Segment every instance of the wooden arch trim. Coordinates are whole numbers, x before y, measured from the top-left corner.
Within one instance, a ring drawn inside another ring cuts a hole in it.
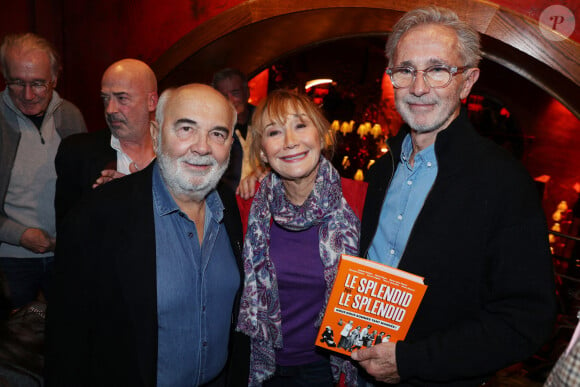
[[[578,117],[580,117],[580,45],[570,39],[555,41],[547,39],[540,31],[537,21],[503,8],[491,2],[481,1],[468,1],[342,0],[314,0],[295,2],[288,2],[284,0],[250,0],[242,3],[205,22],[183,37],[165,52],[153,65],[162,88],[190,82],[209,82],[214,70],[225,67],[236,67],[249,74],[254,74],[278,59],[304,47],[341,38],[364,35],[385,35],[402,14],[417,7],[434,4],[454,9],[462,19],[469,21],[482,35],[484,57],[506,67],[539,86],[561,102]]]

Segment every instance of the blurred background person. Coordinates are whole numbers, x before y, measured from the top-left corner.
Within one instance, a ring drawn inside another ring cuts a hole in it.
[[[248,156],[246,153],[247,145],[246,141],[250,141],[247,136],[251,118],[254,111],[255,107],[249,103],[250,94],[246,75],[237,69],[230,68],[226,68],[217,72],[213,75],[212,86],[225,96],[235,107],[238,117],[234,133],[234,141],[231,152],[229,166],[221,179],[235,191],[239,184],[241,179],[251,172],[248,162]]]

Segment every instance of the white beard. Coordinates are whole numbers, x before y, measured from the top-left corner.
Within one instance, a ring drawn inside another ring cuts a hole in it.
[[[438,98],[434,100],[425,98],[422,100],[416,97],[408,96],[395,102],[397,110],[405,122],[414,130],[418,133],[425,133],[434,131],[440,129],[449,119],[455,112],[460,102],[459,97],[456,99],[449,98],[445,99]],[[415,114],[410,109],[408,103],[435,103],[435,110],[429,113],[426,122],[422,122],[421,118],[421,114]]]
[[[158,162],[162,176],[167,185],[169,190],[176,195],[189,197],[194,200],[199,201],[203,200],[217,185],[223,174],[227,168],[229,163],[229,157],[221,166],[212,155],[200,156],[190,154],[173,159],[163,152],[158,152]],[[210,164],[212,168],[207,172],[197,173],[185,170],[182,165],[185,162],[191,164],[205,165]]]

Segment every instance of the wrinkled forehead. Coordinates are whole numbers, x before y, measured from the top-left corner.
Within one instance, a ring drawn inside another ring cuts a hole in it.
[[[39,74],[45,74],[50,77],[52,75],[52,71],[49,54],[46,51],[35,47],[15,47],[7,49],[6,56],[7,70],[11,73],[16,71],[20,72],[24,71]]]
[[[142,78],[134,74],[123,72],[109,72],[104,75],[101,84],[101,89],[117,93],[124,93],[137,95],[138,94],[146,94],[145,83]]]

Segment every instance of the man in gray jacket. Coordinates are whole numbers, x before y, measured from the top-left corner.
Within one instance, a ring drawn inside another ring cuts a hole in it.
[[[0,268],[7,281],[13,308],[20,307],[36,298],[40,289],[46,295],[56,238],[54,207],[55,174],[54,159],[61,139],[71,134],[86,131],[86,126],[81,113],[73,104],[62,99],[55,90],[60,66],[58,54],[48,41],[32,33],[7,35],[0,46],[0,62],[6,86],[0,94]]]

